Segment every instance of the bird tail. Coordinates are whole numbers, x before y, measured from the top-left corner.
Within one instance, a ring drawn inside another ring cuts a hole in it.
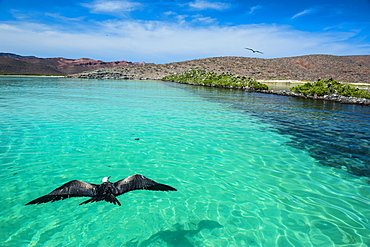
[[[86,203],[91,203],[99,201],[103,201],[104,200],[111,203],[115,204],[119,204],[117,205],[121,206],[121,204],[116,197],[112,194],[107,194],[104,196],[97,196],[87,200],[79,204],[79,205],[88,204]]]
[[[121,206],[121,204],[116,197],[112,194],[107,194],[106,198],[105,196],[105,201],[115,204],[119,204],[117,205]]]

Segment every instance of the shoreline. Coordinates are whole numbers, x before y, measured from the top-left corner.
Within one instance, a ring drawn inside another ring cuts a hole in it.
[[[256,81],[263,83],[269,86],[269,90],[252,90],[248,88],[238,87],[230,87],[214,85],[213,86],[207,85],[188,83],[183,83],[184,84],[213,87],[223,88],[238,89],[257,92],[263,93],[280,95],[285,96],[297,97],[309,99],[331,101],[337,102],[345,104],[370,105],[370,99],[350,97],[334,95],[316,96],[312,96],[296,93],[289,91],[289,88],[299,85],[304,84],[309,81],[305,80],[285,79],[256,79]],[[162,81],[160,76],[156,72],[156,76],[152,76],[155,75],[150,73],[144,74],[132,73],[133,71],[130,71],[131,73],[127,73],[128,71],[119,71],[96,70],[92,71],[78,74],[65,76],[68,78],[93,79],[106,79],[129,80],[153,80]],[[370,90],[370,83],[357,83],[357,88],[361,84]],[[351,85],[351,83],[347,82],[345,83]],[[174,82],[176,83],[180,83],[182,82]]]
[[[64,75],[26,75],[28,74],[23,75],[19,74],[9,75],[0,74],[0,76],[5,77],[53,77],[62,78],[67,76]]]
[[[281,90],[277,91],[271,90],[267,90],[263,92],[260,93],[263,93],[279,95],[287,96],[304,98],[308,99],[319,100],[331,101],[338,102],[344,104],[349,104],[366,105],[370,105],[370,99],[364,98],[351,97],[336,95],[313,96],[309,95],[305,95],[300,93],[296,93],[291,91]]]
[[[308,99],[319,100],[330,101],[337,102],[343,104],[353,104],[366,106],[370,106],[370,99],[364,98],[349,97],[345,96],[335,95],[313,96],[309,95],[305,95],[301,93],[297,93],[287,90],[256,90],[244,87],[231,87],[216,85],[210,85],[190,83],[174,82],[175,83],[185,84],[197,86],[215,87],[217,88],[234,89],[243,90],[253,92],[261,93],[278,95],[285,96],[296,97]]]
[[[308,82],[313,82],[311,81],[303,80],[275,79],[269,80],[264,79],[260,80],[256,80],[267,85],[272,89],[270,90],[289,90],[289,88],[300,85],[302,85]],[[370,91],[370,83],[350,82],[341,82],[341,83],[355,87],[356,87],[362,90],[369,91]]]

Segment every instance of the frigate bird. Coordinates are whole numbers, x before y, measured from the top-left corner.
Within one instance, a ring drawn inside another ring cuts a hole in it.
[[[251,51],[254,53],[258,53],[263,54],[263,52],[249,48],[244,48]]]
[[[156,182],[139,174],[135,174],[126,178],[113,183],[109,181],[110,176],[102,178],[102,184],[98,185],[76,180],[68,182],[57,188],[48,194],[31,201],[25,205],[38,204],[63,200],[72,197],[91,197],[91,198],[79,204],[80,205],[92,202],[103,201],[103,200],[121,206],[121,204],[116,197],[133,190],[142,190],[165,191],[177,191],[176,189],[170,186]]]

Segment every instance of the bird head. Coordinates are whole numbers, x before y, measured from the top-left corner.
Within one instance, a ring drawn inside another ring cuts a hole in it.
[[[104,177],[102,180],[103,183],[108,182],[110,181],[108,181],[111,176],[107,176],[109,177]]]

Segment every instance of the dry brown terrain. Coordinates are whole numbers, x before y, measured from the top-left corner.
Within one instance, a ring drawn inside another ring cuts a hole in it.
[[[332,78],[339,81],[348,82],[370,83],[370,55],[346,56],[318,55],[309,55],[305,56],[271,59],[267,59],[240,57],[216,57],[164,64],[149,64],[138,66],[132,66],[118,67],[107,69],[103,69],[82,73],[76,76],[82,78],[95,78],[136,79],[160,79],[169,74],[182,72],[191,69],[203,69],[207,71],[213,71],[217,73],[228,72],[253,78],[263,80],[279,79],[292,80],[303,80],[314,81],[320,78]]]
[[[142,63],[135,63],[124,61],[120,61],[106,62],[87,58],[73,59],[68,59],[60,57],[52,58],[40,58],[32,56],[23,56],[15,54],[9,53],[0,53],[0,73],[7,74],[34,74],[65,75],[77,73],[102,68],[110,68],[120,66],[128,66],[139,65]]]
[[[160,79],[169,74],[182,72],[191,69],[203,69],[207,71],[213,71],[217,73],[227,72],[253,78],[259,80],[270,80],[274,79],[287,80],[301,80],[314,81],[320,78],[331,78],[343,82],[370,83],[370,55],[344,56],[322,55],[311,55],[295,57],[268,59],[241,57],[219,57],[199,59],[187,61],[163,64],[142,64],[123,61],[107,62],[85,58],[77,59],[55,58],[39,58],[32,56],[24,56],[8,53],[0,53],[0,73],[23,74],[39,74],[68,75],[81,73],[72,77],[91,78],[139,79]]]

